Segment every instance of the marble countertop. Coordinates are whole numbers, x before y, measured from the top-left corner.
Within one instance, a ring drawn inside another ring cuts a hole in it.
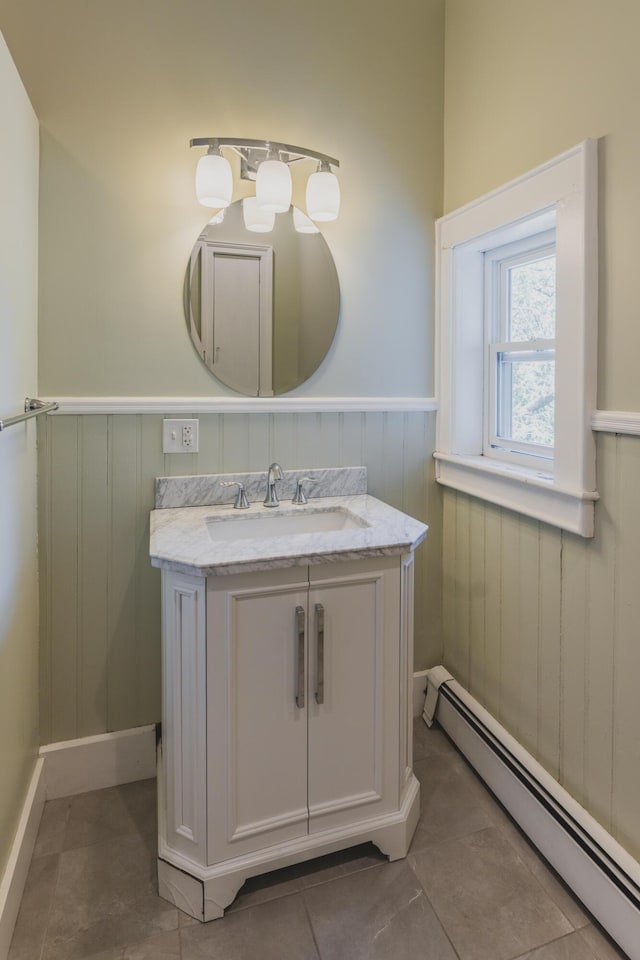
[[[427,526],[368,494],[315,498],[302,507],[283,501],[278,508],[266,508],[260,503],[252,503],[248,511],[236,511],[231,504],[197,506],[157,509],[151,512],[150,537],[151,563],[155,566],[203,576],[240,573],[298,565],[333,562],[406,553],[415,549],[427,535]],[[271,518],[308,514],[346,509],[360,525],[348,529],[219,540],[214,540],[215,526],[211,521],[263,518],[267,530]]]

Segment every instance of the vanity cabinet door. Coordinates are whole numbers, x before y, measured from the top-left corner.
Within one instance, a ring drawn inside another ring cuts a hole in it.
[[[399,798],[398,749],[400,732],[399,723],[400,557],[310,566],[309,627],[309,796],[310,834],[396,810]]]
[[[207,668],[208,690],[207,752],[208,843],[209,863],[215,863],[307,834],[307,706],[303,705],[304,683],[299,683],[307,662],[308,648],[306,618],[308,594],[307,567],[252,574],[211,577],[207,584]]]

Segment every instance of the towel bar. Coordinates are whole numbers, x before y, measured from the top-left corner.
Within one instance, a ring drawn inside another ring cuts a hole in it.
[[[30,398],[26,398],[24,406],[25,412],[22,414],[0,420],[0,432],[10,426],[37,416],[41,414],[48,413],[58,409],[58,403],[54,402],[46,403],[37,399]]]

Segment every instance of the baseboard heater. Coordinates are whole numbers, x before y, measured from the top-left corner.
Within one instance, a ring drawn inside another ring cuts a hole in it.
[[[587,812],[452,676],[445,668],[440,666],[427,672],[427,692],[423,716],[429,727],[435,718],[536,847],[603,927],[632,960],[640,960],[640,865]]]

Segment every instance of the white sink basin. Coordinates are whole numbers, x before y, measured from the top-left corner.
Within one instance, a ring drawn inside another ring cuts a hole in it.
[[[368,523],[346,509],[338,508],[324,510],[304,511],[295,514],[278,512],[279,508],[275,508],[271,511],[262,513],[258,516],[207,517],[205,521],[210,538],[214,541],[230,541],[240,539],[257,539],[345,530],[369,527]]]

